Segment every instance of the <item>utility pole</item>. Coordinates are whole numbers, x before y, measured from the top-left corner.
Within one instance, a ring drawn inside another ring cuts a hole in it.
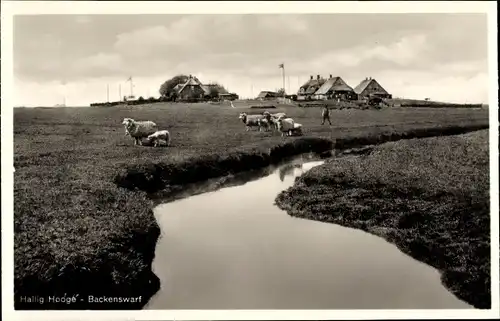
[[[130,97],[133,97],[133,85],[132,76],[130,76],[127,81],[131,82],[130,83]]]
[[[119,89],[118,87],[119,91],[119,100],[117,101],[122,101],[123,98],[121,94],[121,84],[119,84]]]
[[[283,85],[283,97],[285,97],[285,93],[286,89],[285,84],[285,72],[284,63],[281,63],[278,67],[282,69]]]
[[[66,107],[66,78],[64,77],[62,81],[63,91],[63,106]]]
[[[107,101],[109,104],[109,84],[107,84]]]

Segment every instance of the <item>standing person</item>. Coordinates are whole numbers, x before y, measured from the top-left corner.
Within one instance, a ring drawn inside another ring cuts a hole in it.
[[[322,109],[322,121],[321,125],[324,125],[325,121],[328,120],[329,124],[332,125],[331,122],[329,114],[329,110],[327,106],[325,105]]]

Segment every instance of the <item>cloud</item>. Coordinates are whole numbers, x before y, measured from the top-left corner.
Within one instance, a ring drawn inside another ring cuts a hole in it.
[[[95,90],[103,87],[102,80],[119,82],[131,75],[148,83],[148,88],[159,87],[162,80],[179,73],[196,74],[203,80],[219,81],[250,97],[253,82],[254,91],[281,86],[281,76],[278,64],[285,63],[287,76],[292,78],[291,91],[311,75],[340,75],[353,86],[366,76],[380,78],[394,90],[402,90],[401,95],[409,91],[407,82],[415,82],[414,88],[423,88],[436,79],[444,79],[457,87],[480,82],[481,76],[488,73],[486,49],[487,41],[486,16],[466,14],[366,14],[248,15],[116,15],[74,16],[64,15],[23,17],[15,21],[14,52],[16,77],[27,83],[45,86],[65,79],[70,83],[99,83]],[[87,87],[91,96],[95,87]],[[152,85],[153,79],[159,79],[159,84]]]
[[[98,54],[80,59],[81,60],[77,60],[69,72],[71,73],[83,76],[101,76],[105,75],[121,73],[121,70],[125,67],[124,62],[119,54],[115,53],[98,53]]]

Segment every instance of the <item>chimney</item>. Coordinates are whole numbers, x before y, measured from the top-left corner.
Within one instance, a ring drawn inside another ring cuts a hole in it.
[[[332,79],[333,78],[331,73],[330,75],[330,79]]]
[[[312,74],[310,77],[311,81],[313,78]]]
[[[320,78],[320,75],[317,75],[317,80],[321,79]]]

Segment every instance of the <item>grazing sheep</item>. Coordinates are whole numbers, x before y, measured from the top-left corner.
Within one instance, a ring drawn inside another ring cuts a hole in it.
[[[294,125],[292,129],[290,129],[289,134],[291,136],[303,136],[302,127],[303,129],[302,124],[296,123],[294,123]]]
[[[294,120],[291,118],[278,117],[277,122],[278,131],[282,132],[282,136],[287,136],[291,135],[292,131],[295,127],[294,124]]]
[[[278,113],[272,114],[269,112],[264,110],[263,115],[268,121],[273,130],[278,130],[277,123],[278,118],[282,117],[286,117],[286,114],[284,113]]]
[[[142,145],[142,139],[154,133],[158,130],[156,123],[149,121],[136,121],[130,118],[125,118],[122,123],[125,127],[126,133],[125,135],[130,135],[134,140],[134,145]]]
[[[169,146],[170,142],[170,134],[168,130],[160,130],[146,137],[149,143],[153,142],[154,143],[154,147],[157,147],[163,145],[161,144],[162,142],[164,146]]]
[[[240,113],[239,117],[246,126],[246,131],[249,131],[251,127],[258,127],[258,130],[261,131],[261,121],[259,120],[263,119],[263,115],[248,115],[245,113]]]
[[[286,113],[274,113],[276,114],[271,114],[271,116],[277,119],[278,118],[282,117],[286,118]]]
[[[258,119],[259,124],[260,128],[264,128],[265,131],[269,131],[274,124],[275,123],[271,122],[273,121],[266,118],[261,118],[263,119]]]

